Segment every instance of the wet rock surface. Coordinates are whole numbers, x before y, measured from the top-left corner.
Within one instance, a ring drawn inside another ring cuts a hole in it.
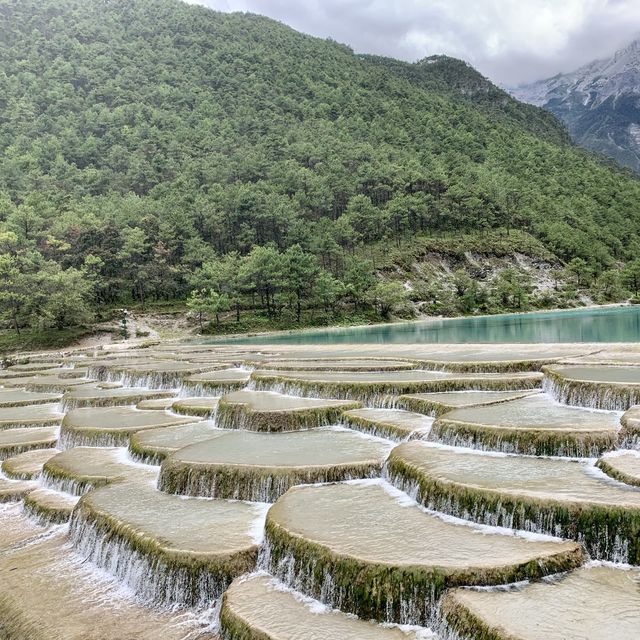
[[[85,640],[100,629],[100,640],[166,638],[170,640],[433,639],[446,640],[599,640],[632,637],[640,625],[637,591],[640,551],[640,413],[633,405],[640,386],[640,351],[632,345],[242,345],[170,344],[130,350],[117,345],[80,353],[26,355],[0,374],[0,629],[11,638]]]

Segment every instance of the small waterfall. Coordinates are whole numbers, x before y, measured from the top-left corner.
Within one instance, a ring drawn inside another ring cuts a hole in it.
[[[71,518],[69,534],[72,543],[78,552],[88,560],[115,576],[133,590],[144,600],[165,606],[194,607],[200,609],[211,607],[213,601],[219,598],[236,575],[246,572],[254,566],[256,558],[246,558],[245,567],[234,567],[235,571],[225,569],[217,559],[199,559],[196,555],[189,557],[178,552],[173,556],[165,554],[150,541],[143,541],[127,538],[125,530],[121,532],[87,517],[81,508],[76,508]]]
[[[254,411],[243,404],[227,403],[223,399],[216,408],[215,426],[224,429],[234,429],[258,431],[280,432],[302,430],[327,426],[338,423],[344,410],[350,408],[356,408],[360,405],[332,407],[334,406],[324,406],[307,408],[287,409],[268,411]]]
[[[395,408],[399,391],[393,389],[382,392],[370,390],[368,386],[360,386],[346,387],[342,385],[329,385],[310,383],[301,383],[294,381],[267,378],[254,380],[254,390],[275,392],[284,395],[322,399],[333,399],[350,400],[361,403],[370,408]]]
[[[478,493],[440,486],[437,482],[417,481],[403,469],[403,465],[393,460],[385,465],[384,477],[399,490],[405,492],[428,509],[481,524],[575,540],[581,543],[593,559],[627,563],[640,561],[640,516],[632,509],[628,510],[594,506],[588,509],[573,509],[550,500],[548,505],[524,502],[516,496],[511,499],[508,495]]]
[[[57,447],[64,450],[76,447],[127,447],[129,443],[130,432],[116,432],[78,431],[71,428],[66,428],[63,423],[60,433]]]
[[[292,552],[273,540],[268,531],[258,561],[258,568],[269,572],[290,588],[316,599],[332,608],[357,615],[362,618],[397,624],[428,626],[433,620],[434,609],[444,586],[439,584],[437,580],[428,583],[414,577],[410,571],[404,573],[400,570],[392,567],[377,577],[365,576],[355,567],[349,570],[347,558],[342,564],[339,560],[323,560],[321,555]],[[370,579],[376,584],[377,592],[363,587],[363,579]]]
[[[23,510],[26,515],[36,523],[43,526],[47,526],[64,524],[68,522],[69,518],[68,512],[61,510],[44,508],[38,503],[32,500],[27,496],[23,502]]]
[[[182,465],[167,458],[162,464],[158,480],[158,490],[171,494],[268,503],[273,503],[289,489],[295,485],[379,478],[382,471],[381,465],[373,464],[348,466],[344,465],[321,467],[314,469],[292,469],[276,473],[266,473],[249,469],[239,471],[230,466],[210,466]]]
[[[41,482],[43,487],[64,493],[76,496],[81,496],[98,486],[91,482],[68,476],[58,476],[45,467],[41,475]]]
[[[629,385],[568,379],[561,376],[551,371],[546,371],[543,380],[543,390],[556,400],[564,404],[589,408],[626,411],[629,407],[640,403],[640,388]]]
[[[583,458],[599,457],[602,453],[617,448],[617,433],[588,434],[577,431],[573,437],[561,433],[557,434],[552,431],[529,433],[525,430],[504,434],[499,430],[493,430],[489,428],[474,428],[474,425],[457,423],[451,425],[445,421],[435,420],[427,440],[445,445],[487,451],[496,451],[504,453],[515,453],[534,456],[553,456]]]

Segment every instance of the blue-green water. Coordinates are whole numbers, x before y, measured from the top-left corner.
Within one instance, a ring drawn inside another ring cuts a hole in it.
[[[473,317],[345,328],[334,328],[247,337],[233,340],[244,344],[328,344],[351,343],[537,343],[600,342],[637,342],[640,338],[640,306],[606,308]]]

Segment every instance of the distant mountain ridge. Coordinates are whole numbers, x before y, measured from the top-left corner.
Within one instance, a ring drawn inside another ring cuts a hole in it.
[[[594,61],[571,73],[557,75],[551,78],[518,87],[512,91],[513,95],[523,101],[549,110],[565,122],[574,140],[583,146],[613,158],[636,173],[640,173],[640,37],[609,58]]]

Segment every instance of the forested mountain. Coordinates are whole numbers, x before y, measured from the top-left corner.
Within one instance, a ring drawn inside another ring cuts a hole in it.
[[[563,120],[578,143],[594,151],[610,156],[640,174],[640,40],[636,40],[609,58],[592,62],[571,73],[562,74],[514,89],[514,93],[518,98],[547,109]]]
[[[615,269],[640,254],[640,182],[572,145],[557,120],[541,109],[518,103],[462,62],[439,56],[413,64],[355,54],[347,46],[303,35],[277,22],[256,15],[219,13],[173,0],[0,0],[0,305],[8,326],[64,326],[85,321],[98,309],[166,299],[188,300],[194,311],[263,309],[269,321],[294,324],[313,314],[330,322],[342,308],[385,316],[406,297],[428,302],[428,311],[448,313],[523,307],[531,290],[523,273],[457,272],[441,282],[420,261],[435,252],[461,257],[516,253],[556,266],[569,262],[577,287],[604,280],[605,299],[620,291]]]

